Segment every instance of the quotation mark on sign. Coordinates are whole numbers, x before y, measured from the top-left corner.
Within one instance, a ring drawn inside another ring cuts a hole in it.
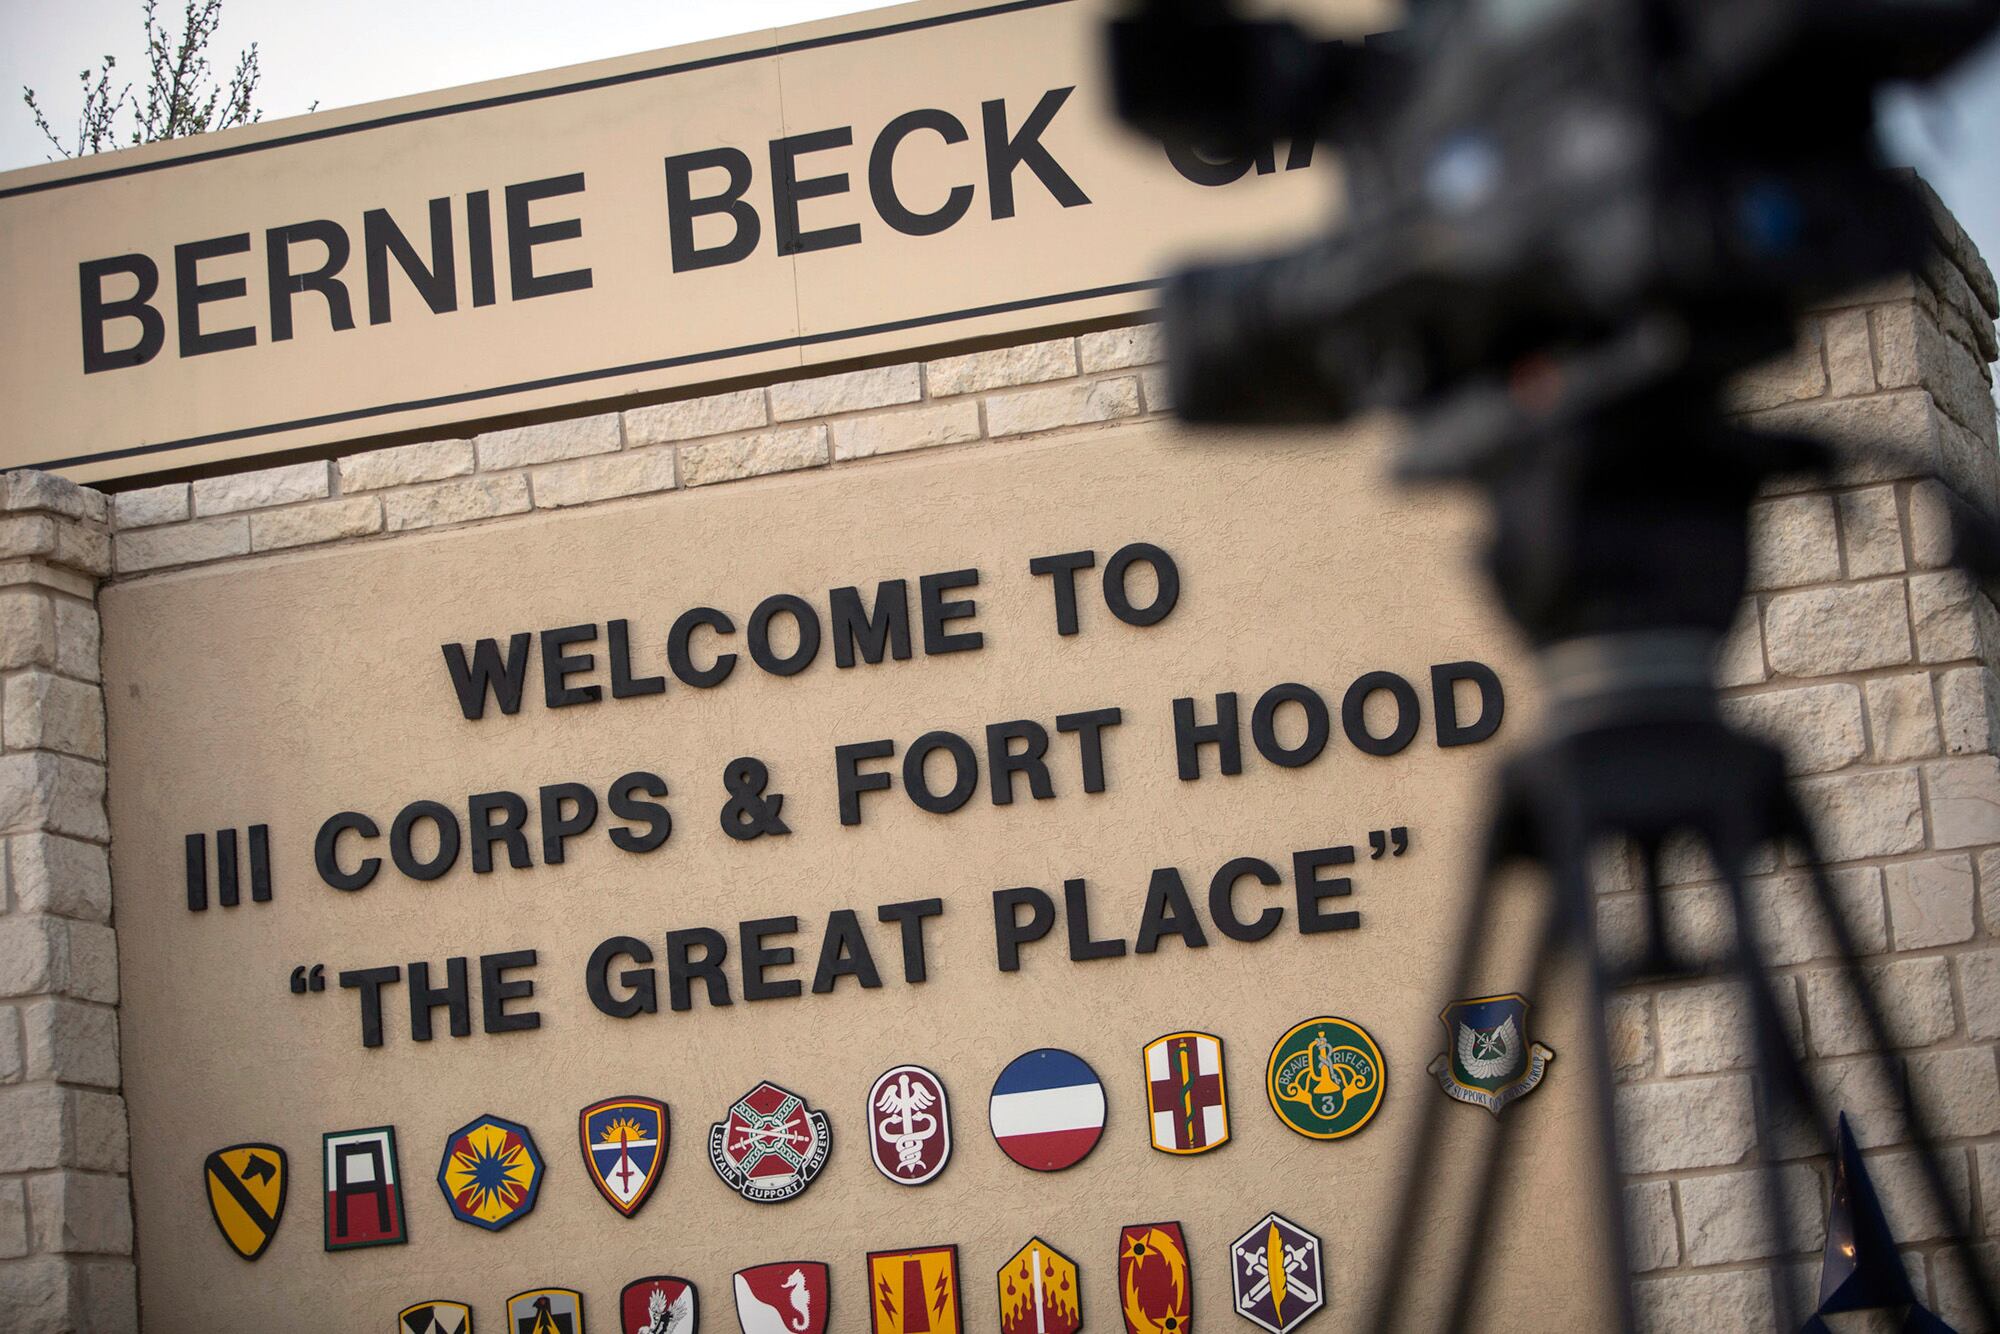
[[[308,968],[302,965],[293,969],[290,976],[290,989],[293,994],[304,994],[308,992],[320,992],[325,991],[324,964],[315,964]]]
[[[1408,850],[1409,840],[1407,827],[1399,826],[1385,830],[1370,831],[1369,840],[1371,849],[1370,860],[1381,860],[1385,854],[1399,858]]]

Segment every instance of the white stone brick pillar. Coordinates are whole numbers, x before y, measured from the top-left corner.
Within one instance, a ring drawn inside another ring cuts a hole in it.
[[[137,1326],[127,1132],[118,1043],[118,979],[107,854],[105,736],[96,591],[111,562],[104,496],[58,478],[26,472],[0,476],[0,840],[4,840],[4,893],[0,893],[0,1328],[12,1334],[134,1330]]]

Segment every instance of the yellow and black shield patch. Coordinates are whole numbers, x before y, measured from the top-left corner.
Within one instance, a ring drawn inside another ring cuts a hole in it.
[[[285,1205],[288,1185],[287,1157],[283,1149],[264,1143],[245,1143],[209,1153],[204,1165],[205,1188],[211,1212],[226,1242],[244,1259],[254,1261],[262,1255],[275,1236]]]

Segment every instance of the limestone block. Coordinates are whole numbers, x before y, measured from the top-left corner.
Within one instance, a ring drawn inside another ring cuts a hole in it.
[[[111,900],[108,858],[102,846],[50,834],[38,832],[15,835],[7,840],[7,857],[16,910],[26,913],[46,913],[100,923],[109,921]]]
[[[1984,1231],[1987,1236],[2000,1237],[2000,1143],[1989,1142],[1975,1146],[1973,1152],[1984,1208]]]
[[[650,448],[585,458],[537,469],[530,476],[535,505],[543,509],[566,507],[615,498],[672,490],[676,484],[674,450],[666,448]]]
[[[18,1007],[24,1039],[25,1078],[115,1089],[121,1084],[116,1011],[109,1007],[53,997],[32,1000]]]
[[[1975,584],[1957,569],[1912,575],[1908,580],[1910,609],[1920,660],[1928,664],[1978,657],[1981,645],[1977,602],[1981,597]]]
[[[1808,774],[1838,770],[1862,758],[1867,748],[1860,688],[1843,683],[1770,691],[1726,699],[1721,707],[1725,719],[1760,737],[1779,745],[1784,750],[1789,772]]]
[[[1968,1036],[1976,1040],[1989,1041],[2000,1039],[2000,950],[1989,949],[1957,955],[1955,962],[1959,979],[1959,992],[1965,1008]],[[1993,1180],[1996,1206],[2000,1206],[2000,1177]]]
[[[1864,1149],[1907,1142],[1908,1131],[1903,1109],[1900,1075],[1893,1069],[1885,1069],[1882,1057],[1872,1054],[1850,1058],[1813,1062],[1806,1071],[1824,1107],[1845,1112],[1857,1144]],[[1818,1132],[1781,1105],[1773,1135],[1779,1158],[1823,1155],[1830,1147],[1818,1137]]]
[[[68,1147],[65,1124],[67,1091],[51,1084],[0,1085],[0,1125],[7,1126],[7,1133],[0,1136],[0,1173],[13,1173],[61,1167]]]
[[[1783,1245],[1767,1220],[1764,1174],[1761,1165],[1750,1170],[1686,1179],[1679,1184],[1689,1263],[1700,1266],[1721,1264],[1820,1249],[1825,1243],[1825,1211],[1822,1182],[1818,1171],[1805,1163],[1781,1164],[1778,1169],[1779,1192],[1789,1228],[1789,1245]]]
[[[1839,955],[1833,930],[1808,877],[1801,874],[1751,881],[1748,898],[1768,965],[1781,967]],[[1880,868],[1865,866],[1829,872],[1833,901],[1856,951],[1863,955],[1883,952],[1889,946]]]
[[[72,1263],[73,1294],[80,1329],[92,1331],[131,1331],[139,1328],[135,1264],[131,1260],[93,1257]]]
[[[1893,486],[1882,485],[1844,493],[1838,499],[1841,538],[1848,578],[1862,578],[1901,572],[1906,567],[1897,493]]]
[[[248,519],[238,515],[120,533],[113,538],[117,571],[128,574],[174,566],[197,564],[249,553],[250,547]]]
[[[123,1173],[129,1171],[129,1138],[124,1101],[118,1094],[84,1089],[65,1090],[69,1106],[65,1165],[92,1171]]]
[[[1749,1080],[1745,1075],[1620,1085],[1616,1091],[1617,1130],[1624,1170],[1634,1175],[1738,1163],[1754,1143]]]
[[[1734,980],[1661,990],[1656,997],[1662,1074],[1706,1074],[1751,1067],[1757,1060],[1757,1042],[1751,998]],[[1797,1050],[1802,1039],[1797,993],[1791,978],[1771,976],[1772,994],[1789,1044]]]
[[[1142,391],[1144,410],[1149,413],[1171,412],[1173,408],[1171,393],[1167,372],[1159,367],[1141,371],[1139,378]]]
[[[1888,581],[1865,584],[1827,587],[1774,595],[1765,610],[1765,645],[1772,668],[1782,676],[1811,677],[1897,665],[1911,661],[1912,652],[1907,608],[1901,581]]]
[[[8,750],[51,750],[101,761],[105,755],[105,729],[102,693],[99,687],[41,671],[25,671],[6,682],[4,705],[4,744]]]
[[[28,585],[0,589],[0,670],[32,665],[50,666],[56,663],[59,653],[54,608],[55,599],[41,589]]]
[[[110,537],[102,528],[46,514],[30,512],[0,519],[0,560],[15,558],[33,558],[92,575],[104,575],[110,570]]]
[[[1079,368],[1075,346],[1069,338],[1011,346],[930,361],[924,364],[924,378],[930,396],[939,398],[997,388],[1045,382],[1075,376]]]
[[[1634,1285],[1635,1319],[1641,1334],[1769,1334],[1775,1320],[1774,1300],[1767,1271],[1761,1267],[1741,1270],[1663,1276],[1637,1280]]]
[[[18,1258],[29,1253],[29,1243],[26,1207],[26,1183],[22,1178],[0,1180],[0,1260]]]
[[[1759,608],[1754,598],[1746,598],[1742,603],[1736,620],[1726,635],[1717,654],[1715,673],[1717,686],[1727,689],[1759,683],[1767,678]]]
[[[1928,1117],[1933,1133],[1944,1140],[2000,1134],[2000,1072],[1996,1072],[1994,1049],[1976,1046],[1914,1053],[1909,1057],[1909,1079],[1913,1091]]]
[[[1939,675],[1938,688],[1944,749],[1954,755],[1972,755],[1990,752],[1994,747],[1993,717],[2000,708],[2000,679],[1983,666],[1951,669]]]
[[[2000,848],[1980,853],[1977,865],[1977,876],[1980,888],[1981,916],[1984,929],[1988,935],[2000,936]]]
[[[69,1296],[70,1285],[67,1267],[59,1257],[33,1256],[18,1260],[0,1262],[0,1312],[6,1312],[8,1334],[80,1334],[78,1323],[72,1318]],[[137,1328],[136,1322],[124,1327],[108,1327],[122,1331]]]
[[[1853,485],[1924,475],[1934,467],[1938,445],[1937,420],[1929,395],[1923,389],[1907,389],[1855,399],[1826,399],[1808,403],[1798,403],[1751,414],[1748,423],[1759,429],[1807,434],[1831,444],[1839,454],[1839,477],[1844,484]],[[1809,479],[1801,485],[1818,485]]]
[[[30,469],[20,469],[0,477],[0,511],[13,512],[37,511],[101,526],[108,520],[108,500],[103,493],[56,474]]]
[[[1822,324],[1830,392],[1837,397],[1851,397],[1872,393],[1876,388],[1868,315],[1866,310],[1844,310],[1824,316]]]
[[[713,440],[680,447],[682,485],[690,487],[825,465],[830,458],[827,428],[823,423]]]
[[[1084,383],[1059,385],[992,396],[987,401],[988,434],[996,438],[1098,422],[1136,415],[1140,412],[1138,381],[1130,376]]]
[[[848,460],[979,439],[980,435],[979,402],[970,398],[896,411],[840,419],[830,423],[833,457],[837,460]]]
[[[1820,343],[1820,321],[1810,318],[1802,324],[1798,341],[1792,350],[1738,376],[1729,386],[1726,401],[1731,411],[1748,412],[1817,398],[1827,391],[1827,380],[1822,363]]]
[[[1674,1267],[1680,1260],[1679,1234],[1669,1184],[1664,1180],[1629,1185],[1624,1192],[1630,1267],[1635,1274]]]
[[[100,680],[101,625],[95,605],[64,598],[52,599],[56,640],[55,667],[70,676],[93,682]]]
[[[1622,1082],[1642,1078],[1650,1073],[1654,1058],[1655,1042],[1652,1012],[1646,996],[1641,995],[1613,997],[1606,1005],[1605,1018],[1609,1048],[1615,1078]]]
[[[116,937],[110,926],[38,914],[18,913],[0,919],[0,997],[68,996],[110,1004],[117,1000]]]
[[[0,834],[46,830],[104,842],[110,838],[103,801],[105,769],[96,762],[50,752],[42,751],[0,755]]]
[[[1916,769],[1905,768],[1866,773],[1804,779],[1795,784],[1797,798],[1812,821],[1823,857],[1832,863],[1913,851],[1924,845],[1923,814]]]
[[[118,493],[111,497],[111,523],[115,530],[145,527],[186,520],[191,517],[191,496],[189,483],[176,483],[155,487]]]
[[[1932,1271],[1932,1310],[1952,1328],[1964,1334],[1975,1334],[1980,1329],[1971,1281],[1965,1271],[1965,1256],[1957,1247],[1949,1247],[1931,1252],[1929,1260]],[[1987,1277],[2000,1272],[2000,1241],[1987,1240],[1974,1243],[1972,1250]]]
[[[1931,814],[1933,847],[1945,849],[2000,843],[2000,760],[1991,755],[1938,760],[1923,766]]]
[[[1950,500],[1947,488],[1935,479],[1928,478],[1914,483],[1909,494],[1910,555],[1913,568],[1934,569],[1950,565],[1953,546]]]
[[[619,414],[611,412],[484,433],[475,437],[476,458],[480,469],[487,471],[501,470],[613,451],[621,447]]]
[[[326,461],[314,460],[244,473],[236,473],[198,480],[193,483],[193,510],[197,518],[322,498],[330,494],[331,468]]]
[[[1930,957],[1899,960],[1861,970],[1868,986],[1872,989],[1892,1046],[1898,1048],[1927,1046],[1950,1036],[1956,1028],[1949,964],[1942,958]],[[1842,971],[1828,968],[1805,974],[1806,1010],[1810,1018],[1813,1054],[1820,1056],[1852,1055],[1877,1048]]]
[[[252,550],[261,551],[287,549],[381,532],[383,521],[381,503],[377,497],[364,495],[281,509],[254,513],[250,517]]]
[[[1933,857],[1891,865],[1885,872],[1890,919],[1898,950],[1926,948],[1969,939],[1973,935],[1974,881],[1970,857],[1961,854]]]
[[[58,1171],[29,1177],[27,1182],[33,1228],[33,1246],[38,1253],[82,1253],[125,1255],[131,1254],[133,1229],[130,1208],[130,1188],[125,1178],[72,1171]]]
[[[1942,1239],[1953,1235],[1948,1213],[1940,1210],[1916,1152],[1894,1152],[1868,1156],[1863,1160],[1876,1189],[1893,1236],[1902,1244]],[[1941,1146],[1938,1156],[1952,1210],[1961,1218],[1970,1218],[1970,1184],[1967,1157],[1963,1149]]]
[[[754,388],[628,410],[623,414],[628,448],[681,441],[757,428],[770,422],[763,389]]]
[[[769,390],[773,421],[788,422],[846,412],[917,402],[922,396],[919,368],[914,362],[775,384]]]
[[[1165,356],[1163,333],[1160,324],[1150,323],[1083,334],[1078,339],[1081,370],[1088,373],[1155,365],[1163,361]]]
[[[393,532],[464,523],[524,512],[532,508],[525,474],[514,473],[490,476],[477,476],[448,480],[386,494],[383,499],[386,530]]]
[[[1865,692],[1871,744],[1870,758],[1882,763],[1928,758],[1940,753],[1939,714],[1933,695],[1930,675],[1924,671],[1871,679],[1866,683]]]
[[[1750,545],[1750,587],[1753,591],[1837,580],[1840,576],[1840,549],[1833,498],[1824,494],[1807,494],[1752,505]]]
[[[342,493],[353,493],[440,480],[469,474],[474,471],[476,462],[473,443],[465,438],[420,442],[362,453],[339,459],[337,465]]]

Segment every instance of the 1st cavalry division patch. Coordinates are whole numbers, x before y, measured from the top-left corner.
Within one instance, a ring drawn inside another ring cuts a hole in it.
[[[1323,1140],[1339,1139],[1363,1129],[1379,1108],[1385,1087],[1386,1069],[1379,1048],[1361,1026],[1337,1017],[1321,1016],[1299,1023],[1284,1034],[1272,1048],[1267,1071],[1267,1095],[1274,1111],[1287,1126],[1303,1136]]]
[[[473,1334],[472,1312],[470,1306],[452,1301],[432,1300],[410,1306],[399,1313],[396,1334]]]
[[[1179,1032],[1160,1037],[1143,1048],[1151,1141],[1155,1150],[1183,1156],[1203,1153],[1221,1146],[1230,1137],[1220,1038],[1200,1032]]]
[[[1544,1078],[1546,1066],[1556,1053],[1541,1044],[1528,1041],[1526,1033],[1528,1004],[1518,993],[1451,1002],[1439,1015],[1447,1033],[1447,1049],[1427,1067],[1447,1095],[1498,1115],[1507,1105],[1534,1090]]]
[[[587,1173],[609,1204],[628,1218],[636,1214],[661,1176],[665,1164],[670,1112],[664,1103],[637,1095],[603,1100],[583,1108],[579,1114],[579,1133]]]
[[[323,1136],[323,1164],[325,1188],[324,1248],[328,1252],[405,1243],[408,1239],[394,1127],[384,1126],[328,1133]]]
[[[653,1276],[633,1281],[622,1290],[620,1300],[620,1334],[693,1334],[698,1324],[698,1294],[694,1284],[686,1279],[670,1276]]]
[[[1184,1334],[1192,1327],[1192,1294],[1190,1268],[1181,1226],[1175,1221],[1125,1226],[1121,1231],[1117,1279],[1126,1334]]]
[[[824,1334],[828,1327],[828,1311],[830,1296],[830,1272],[826,1263],[810,1261],[787,1261],[760,1265],[735,1273],[734,1286],[738,1320],[743,1334]]]
[[[526,1126],[488,1114],[476,1119],[449,1135],[436,1177],[453,1215],[461,1221],[496,1232],[530,1213],[537,1201],[544,1163]]]
[[[1037,1237],[1003,1265],[997,1276],[1002,1334],[1075,1334],[1081,1328],[1080,1283],[1075,1263]]]
[[[962,1327],[956,1245],[868,1253],[867,1265],[871,1302],[871,1334],[960,1334]]]
[[[786,1201],[803,1192],[817,1177],[830,1154],[830,1127],[825,1113],[811,1110],[799,1095],[764,1081],[736,1101],[724,1121],[712,1124],[709,1143],[711,1163],[720,1178],[744,1198],[758,1203]]]
[[[1272,1334],[1287,1334],[1323,1306],[1325,1299],[1320,1238],[1275,1213],[1266,1216],[1232,1244],[1232,1296],[1238,1315]]]
[[[285,1207],[288,1187],[287,1154],[279,1147],[262,1143],[245,1143],[210,1152],[204,1163],[205,1191],[213,1217],[227,1244],[244,1259],[254,1261],[264,1253],[274,1238]]]
[[[539,1288],[518,1294],[507,1300],[508,1334],[585,1334],[582,1295],[579,1291],[559,1288]]]

